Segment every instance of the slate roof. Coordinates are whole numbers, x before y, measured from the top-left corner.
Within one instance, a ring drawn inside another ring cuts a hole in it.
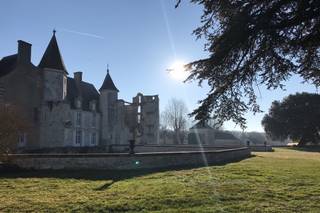
[[[55,33],[54,33],[40,62],[38,66],[42,68],[51,68],[64,71],[68,74],[65,67],[60,51],[58,45],[56,38]]]
[[[81,81],[80,83],[80,87],[78,88],[74,79],[69,77],[67,79],[67,100],[69,100],[72,108],[76,108],[75,105],[75,99],[80,96],[82,97],[82,109],[88,111],[90,110],[89,105],[90,101],[95,100],[96,100],[97,105],[96,105],[98,110],[99,103],[98,105],[99,98],[99,94],[95,87],[91,84],[86,82]]]
[[[0,62],[0,78],[6,75],[15,69],[17,62],[18,55],[16,54],[8,56],[2,58]]]
[[[109,69],[107,72],[107,74],[101,87],[99,90],[99,91],[104,90],[113,90],[119,92],[119,91],[116,87],[109,73]]]
[[[195,124],[195,125],[190,128],[191,129],[214,129],[207,124],[209,123],[199,121],[199,122]]]
[[[219,130],[215,130],[211,127],[205,122],[201,122],[201,121],[199,122],[190,128],[191,129],[203,129],[214,130],[215,134],[215,139],[219,139],[234,140],[238,140],[238,138],[237,138],[232,134],[226,131]]]
[[[239,139],[235,137],[235,136],[228,132],[224,131],[215,131],[215,137],[216,139],[220,139],[235,140],[239,140]]]

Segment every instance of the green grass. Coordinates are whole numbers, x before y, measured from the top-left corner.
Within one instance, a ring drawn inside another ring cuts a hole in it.
[[[255,153],[254,157],[242,161],[221,166],[212,166],[204,168],[188,169],[173,171],[152,172],[148,171],[138,172],[83,171],[71,172],[62,171],[58,172],[31,172],[4,174],[0,174],[0,212],[122,212],[126,211],[133,212],[257,212],[320,212],[320,153],[278,148],[275,152],[263,153]]]

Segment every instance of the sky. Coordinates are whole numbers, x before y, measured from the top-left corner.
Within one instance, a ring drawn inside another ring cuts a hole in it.
[[[120,91],[119,98],[129,101],[139,92],[148,95],[158,94],[160,99],[160,111],[164,109],[170,99],[175,98],[183,100],[190,112],[198,106],[198,101],[204,98],[209,90],[208,86],[199,87],[197,82],[185,83],[172,77],[167,70],[172,67],[175,62],[180,61],[186,63],[199,59],[204,58],[209,54],[203,51],[204,40],[197,40],[191,32],[199,25],[202,12],[202,6],[192,4],[186,0],[175,10],[175,0],[67,0],[46,1],[42,0],[11,0],[9,1],[1,1],[0,12],[0,58],[17,52],[17,40],[23,40],[32,44],[32,62],[37,66],[52,35],[52,30],[56,28],[56,35],[61,53],[70,77],[77,71],[83,71],[83,80],[92,83],[99,89],[104,79],[108,65],[112,77],[115,84]],[[307,83],[303,84],[301,77],[293,76],[286,84],[286,90],[268,91],[262,85],[259,89],[258,102],[264,112],[254,115],[250,113],[246,114],[247,124],[247,131],[263,131],[261,120],[274,100],[282,100],[285,96],[298,92],[318,92],[314,86]],[[239,126],[231,122],[226,122],[223,127],[228,130],[240,130]]]

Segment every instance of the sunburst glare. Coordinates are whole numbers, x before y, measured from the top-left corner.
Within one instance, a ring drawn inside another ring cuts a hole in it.
[[[182,61],[175,61],[169,69],[168,69],[170,77],[176,80],[182,81],[184,80],[188,77],[188,73],[189,73],[185,68],[185,63]]]

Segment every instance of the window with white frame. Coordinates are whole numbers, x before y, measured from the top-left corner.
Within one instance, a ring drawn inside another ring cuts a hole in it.
[[[82,134],[81,130],[76,130],[76,134],[75,141],[76,145],[81,145],[82,135]]]
[[[81,126],[81,119],[82,117],[81,112],[77,112],[76,115],[76,124],[77,126]]]
[[[91,138],[91,145],[96,145],[96,133],[92,133]]]

